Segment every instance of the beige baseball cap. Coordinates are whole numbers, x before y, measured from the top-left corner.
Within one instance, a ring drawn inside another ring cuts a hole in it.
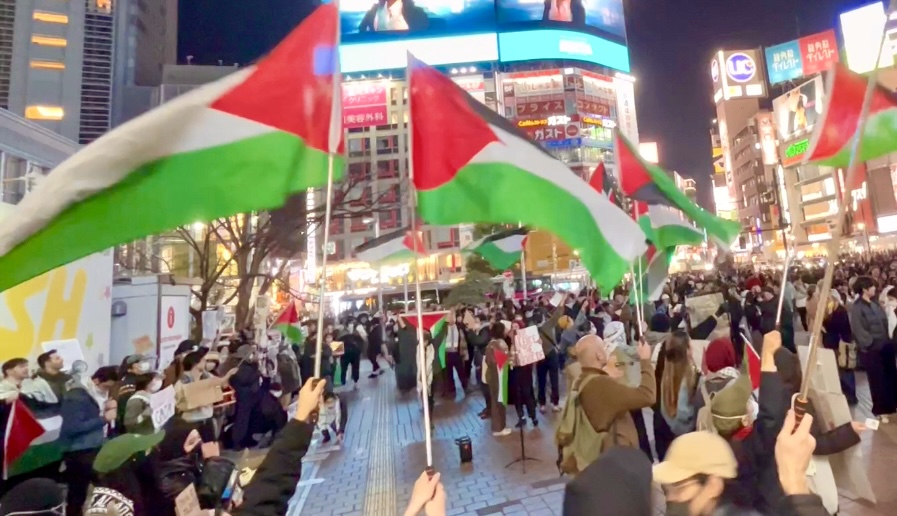
[[[653,468],[653,481],[660,484],[674,484],[698,475],[707,475],[728,479],[737,478],[737,462],[729,443],[719,435],[709,432],[697,431],[682,435],[674,440],[668,450],[664,461]]]

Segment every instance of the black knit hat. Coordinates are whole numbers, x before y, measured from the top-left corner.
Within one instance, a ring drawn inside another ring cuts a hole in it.
[[[66,499],[63,487],[54,481],[44,478],[34,478],[21,483],[6,494],[0,501],[0,516],[4,516],[25,513],[32,515],[56,515],[64,513],[63,505]]]

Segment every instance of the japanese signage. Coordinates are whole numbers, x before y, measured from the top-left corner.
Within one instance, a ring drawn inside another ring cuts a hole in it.
[[[759,138],[760,140],[762,160],[765,165],[775,165],[778,161],[776,139],[775,131],[772,114],[767,112],[763,112],[757,116]]]
[[[812,130],[822,111],[823,87],[823,76],[818,76],[813,79],[773,100],[773,108],[775,123],[780,139],[787,140],[799,134],[808,133]]]
[[[388,123],[388,116],[387,107],[389,83],[384,81],[356,83],[343,84],[342,89],[343,126],[347,129],[369,127]]]
[[[790,166],[799,163],[808,149],[809,145],[809,139],[807,138],[794,142],[786,147],[783,158],[783,166]]]
[[[537,142],[555,141],[579,136],[580,132],[579,126],[571,123],[564,126],[525,127],[523,129],[531,139]]]
[[[762,68],[758,65],[760,53],[758,49],[749,49],[736,51],[719,51],[711,63],[710,72],[714,87],[714,101],[717,103],[723,100],[750,97],[764,97],[766,93],[766,83]]]
[[[578,112],[592,114],[600,116],[610,116],[611,113],[609,105],[601,102],[583,99],[576,99],[576,108]]]
[[[613,100],[615,95],[615,89],[613,79],[609,77],[587,72],[583,72],[582,80],[584,88],[583,90],[585,94],[609,100]]]
[[[521,102],[519,99],[516,105],[517,117],[536,116],[543,117],[565,113],[564,100],[558,100],[542,102]]]
[[[624,78],[614,78],[614,84],[616,99],[616,105],[617,123],[620,131],[631,143],[636,144],[639,142],[639,131],[636,116],[634,89],[634,85],[632,81]]]
[[[486,88],[485,81],[482,75],[474,75],[476,76],[453,77],[452,80],[474,98],[481,103],[485,103],[485,96]]]
[[[560,74],[559,70],[552,70],[548,71],[534,72],[511,76],[504,84],[505,96],[509,96],[509,92],[514,96],[520,97],[561,94],[564,92],[564,76]]]
[[[765,54],[770,83],[775,84],[822,72],[839,60],[834,29],[824,32],[808,36],[792,41],[766,48]]]
[[[526,128],[548,126],[560,126],[568,124],[571,120],[571,118],[565,115],[559,115],[555,116],[551,116],[545,119],[535,120],[519,120],[516,125],[521,128]]]

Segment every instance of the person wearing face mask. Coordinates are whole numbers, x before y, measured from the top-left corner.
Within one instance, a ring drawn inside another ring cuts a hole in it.
[[[115,420],[116,412],[114,400],[108,400],[108,393],[118,379],[116,367],[108,366],[97,370],[89,381],[77,381],[73,379],[67,386],[61,408],[62,424],[60,430],[59,443],[64,449],[63,460],[65,464],[65,475],[68,486],[68,500],[67,515],[79,515],[87,495],[87,490],[92,479],[92,464],[106,437],[106,426]]]
[[[628,344],[625,333],[625,327],[621,321],[611,321],[604,329],[604,341],[607,347],[609,359],[604,369],[609,376],[631,387],[638,386],[640,379],[640,375],[637,368],[633,367],[639,360],[636,347]],[[645,424],[643,409],[637,409],[630,412],[638,435],[639,448],[653,461],[653,454],[648,433]]]
[[[124,423],[125,411],[129,400],[136,390],[135,384],[136,379],[148,373],[152,370],[152,363],[155,357],[139,354],[133,354],[127,356],[123,361],[119,370],[119,381],[112,393],[117,402],[118,410],[119,411],[116,419],[116,425],[121,428],[125,427]]]
[[[236,374],[238,369],[233,369],[220,378],[213,377],[206,369],[205,358],[207,351],[204,347],[199,350],[191,352],[186,355],[182,363],[184,371],[180,379],[174,384],[176,403],[176,409],[180,418],[198,430],[203,439],[209,442],[217,441],[213,422],[214,408],[212,404],[199,406],[193,406],[192,400],[188,399],[185,386],[196,382],[209,380],[213,382],[210,386],[217,385],[222,386]]]
[[[134,378],[135,393],[127,400],[123,422],[124,427],[127,433],[150,434],[156,432],[152,418],[152,409],[150,401],[152,394],[160,390],[162,383],[162,377],[152,373],[147,373]]]

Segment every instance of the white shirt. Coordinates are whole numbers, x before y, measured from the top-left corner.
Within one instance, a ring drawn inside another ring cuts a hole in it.
[[[409,26],[403,16],[403,0],[397,0],[391,5],[384,4],[378,8],[377,15],[374,21],[374,31],[380,31],[403,30],[409,30]]]

